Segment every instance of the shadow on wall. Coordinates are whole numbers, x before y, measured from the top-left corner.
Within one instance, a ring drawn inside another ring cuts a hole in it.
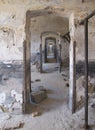
[[[85,62],[83,61],[79,61],[76,65],[76,73],[77,77],[82,76],[80,75],[84,75],[85,71]],[[88,75],[92,77],[95,77],[95,61],[89,61],[88,66]]]

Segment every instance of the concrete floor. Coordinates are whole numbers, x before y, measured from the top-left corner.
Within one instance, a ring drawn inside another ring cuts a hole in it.
[[[22,111],[18,111],[11,113],[8,112],[4,113],[0,113],[0,116],[2,120],[0,120],[0,124],[1,130],[5,130],[5,128],[10,128],[11,126],[14,130],[14,127],[18,125],[21,121],[22,122],[25,124],[21,127],[23,128],[17,128],[15,129],[26,130],[68,130],[84,130],[83,126],[84,122],[84,108],[83,108],[75,113],[76,114],[71,114],[70,110],[68,108],[68,93],[69,87],[65,86],[68,82],[68,72],[69,72],[68,68],[65,68],[62,73],[59,73],[58,70],[58,64],[51,63],[53,64],[47,63],[49,64],[44,64],[44,73],[40,74],[36,69],[35,66],[32,66],[31,69],[31,81],[33,81],[32,86],[32,87],[36,86],[40,86],[40,85],[44,86],[45,89],[46,87],[48,98],[39,104],[35,106],[35,112],[39,112],[40,114],[39,116],[33,117],[32,114],[28,114],[24,115],[20,112]],[[92,109],[89,105],[89,121],[91,128],[91,130],[95,130],[95,109]],[[18,80],[19,82],[19,78],[15,78],[15,80],[14,80],[11,78],[16,84],[17,82],[19,86]],[[9,80],[8,84],[10,84],[12,88],[13,87],[10,81],[12,80]],[[35,81],[36,79],[40,79],[39,83]],[[63,74],[64,76],[61,75]]]

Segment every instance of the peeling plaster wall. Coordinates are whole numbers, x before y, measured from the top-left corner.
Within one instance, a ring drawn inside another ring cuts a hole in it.
[[[65,66],[68,66],[69,64],[69,49],[70,43],[67,42],[69,41],[67,41],[63,39],[62,39],[61,43],[62,47],[61,52],[61,58],[63,62],[64,67]]]
[[[23,43],[22,45],[25,35],[24,31],[25,21],[25,16],[24,12],[25,13],[24,9],[22,9],[22,7],[14,5],[6,4],[0,6],[0,46],[1,44],[0,49],[0,61],[9,60],[22,60],[23,58],[23,49],[22,47]],[[21,14],[20,10],[22,10],[23,13]]]
[[[82,25],[76,25],[75,32],[75,38],[77,43],[76,46],[76,59],[77,63],[79,61],[84,61],[84,26]],[[89,61],[95,61],[95,16],[89,20],[88,29],[88,37],[89,35],[88,42],[88,52],[89,54],[88,55]],[[80,17],[80,16],[76,18],[76,21],[78,21]],[[80,14],[81,16],[81,13]]]
[[[71,0],[35,0],[0,0],[0,45],[1,43],[0,50],[0,60],[22,60],[23,58],[23,42],[25,38],[25,30],[26,14],[27,10],[34,10],[43,9],[48,7],[52,7],[53,10],[57,10],[62,17],[63,14],[63,17],[67,15],[68,15],[68,18],[73,11],[76,15],[75,17],[77,17],[77,15],[82,19],[93,10],[95,9],[95,1],[91,0],[86,0],[84,4],[81,3],[81,1],[75,0],[69,1]],[[90,33],[89,40],[89,47],[90,54],[89,58],[95,57],[94,56],[94,42],[95,36],[94,38],[95,30],[94,32],[95,25],[91,25],[90,30],[89,28]],[[81,32],[78,32],[78,37],[80,37],[76,39],[78,44],[77,49],[77,54],[78,60],[82,58],[83,56],[83,49],[82,51],[83,45],[83,40],[80,36],[83,32],[80,28]],[[4,33],[3,30],[11,30],[9,34]],[[94,20],[92,20],[94,24],[95,24]],[[82,44],[81,48],[80,45],[80,44]],[[90,51],[91,48],[92,51]],[[80,15],[81,13],[81,17]],[[13,36],[14,34],[14,38]],[[81,38],[81,40],[79,39]]]

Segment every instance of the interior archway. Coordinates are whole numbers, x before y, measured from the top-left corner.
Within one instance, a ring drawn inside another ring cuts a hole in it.
[[[31,91],[32,93],[31,88],[31,52],[35,51],[36,49],[36,53],[39,53],[39,48],[41,41],[42,43],[42,50],[43,48],[43,39],[39,36],[43,33],[42,32],[47,32],[48,36],[46,36],[44,37],[44,41],[48,38],[52,38],[54,34],[49,33],[49,31],[52,32],[56,32],[56,39],[56,45],[58,45],[64,41],[62,36],[68,32],[69,28],[69,22],[68,18],[66,18],[62,16],[57,16],[59,15],[57,11],[55,16],[55,11],[53,14],[53,12],[49,14],[49,11],[48,10],[44,11],[42,10],[38,10],[40,11],[28,11],[26,15],[26,41],[24,43],[25,53],[24,51],[25,65],[25,78],[24,95],[24,101],[27,101],[24,104],[25,111],[27,111],[28,107],[27,107],[28,105],[26,104],[31,104],[30,100],[31,96]],[[48,29],[47,26],[41,27],[41,25],[44,21],[46,23],[47,19],[51,20],[50,21],[49,23],[48,21],[49,27]],[[33,47],[33,51],[31,50],[31,46],[33,45],[36,47]],[[41,30],[41,32],[37,31],[36,32],[36,27],[39,30]],[[55,22],[55,26],[56,27],[52,26],[54,23],[54,20]],[[62,21],[61,22],[59,25],[58,21]],[[33,26],[34,28],[34,32],[32,32],[33,30]],[[36,37],[33,36],[35,33]],[[69,47],[68,49],[68,54],[69,52]],[[37,25],[40,25],[38,28]],[[64,45],[63,43],[63,47],[64,49]],[[32,21],[33,25],[31,23]],[[51,40],[54,40],[55,38],[53,39]],[[38,22],[39,24],[36,23]],[[47,14],[47,18],[46,16]],[[56,26],[57,24],[57,28]],[[52,27],[51,29],[51,25]],[[63,30],[62,28],[63,26]]]

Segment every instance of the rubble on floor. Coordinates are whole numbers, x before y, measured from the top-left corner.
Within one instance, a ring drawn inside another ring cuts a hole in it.
[[[2,128],[4,130],[10,130],[19,129],[23,128],[24,124],[24,122],[21,122],[17,123],[11,125],[13,126],[7,126],[7,125]]]
[[[46,89],[42,86],[36,86],[32,88],[31,97],[31,101],[35,103],[40,103],[42,101],[47,98],[47,93]]]
[[[15,61],[10,61],[12,62],[0,62],[0,71],[1,69],[0,74],[0,113],[11,112],[15,111],[13,110],[16,109],[21,109],[22,107],[22,95],[23,79],[23,65],[21,61],[20,63],[20,61],[16,63]]]
[[[21,109],[22,107],[22,94],[17,93],[15,90],[12,90],[10,95],[9,95],[5,93],[0,93],[0,112],[11,112],[15,109]]]
[[[42,114],[39,112],[33,112],[32,115],[32,117],[40,116]]]

